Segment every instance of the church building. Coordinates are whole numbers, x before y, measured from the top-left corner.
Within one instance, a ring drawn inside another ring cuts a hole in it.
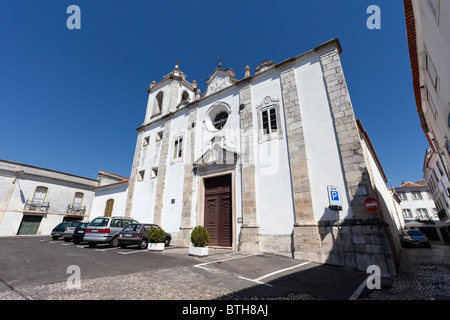
[[[235,71],[220,64],[207,80],[207,88],[202,94],[195,81],[189,82],[186,75],[177,66],[160,81],[150,83],[147,107],[144,121],[137,129],[137,142],[126,197],[125,214],[141,222],[156,223],[173,236],[172,244],[189,247],[191,230],[198,225],[206,227],[212,237],[209,246],[249,252],[267,252],[315,262],[340,265],[365,271],[369,265],[379,265],[382,271],[395,274],[399,248],[398,223],[395,219],[398,204],[392,193],[386,186],[386,177],[370,140],[360,121],[355,118],[340,59],[342,49],[338,40],[334,39],[304,53],[281,62],[265,61],[252,72],[247,65],[243,79],[236,79]],[[330,209],[328,186],[338,187],[342,209],[337,212]],[[364,202],[368,196],[376,197],[380,209],[374,214],[366,210]]]

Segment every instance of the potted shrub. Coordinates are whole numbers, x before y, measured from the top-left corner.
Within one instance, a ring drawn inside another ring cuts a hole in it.
[[[208,231],[202,226],[196,226],[191,233],[191,238],[190,238],[193,245],[190,246],[189,251],[189,255],[204,257],[208,256],[208,248],[207,246],[210,240],[210,237]]]
[[[148,250],[153,251],[163,251],[165,246],[164,240],[165,236],[165,232],[163,229],[153,226],[149,232],[148,235]]]

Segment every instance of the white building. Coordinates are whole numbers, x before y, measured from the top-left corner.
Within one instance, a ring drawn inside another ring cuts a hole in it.
[[[190,232],[197,225],[204,225],[212,235],[210,245],[249,252],[272,252],[310,261],[323,262],[365,270],[369,264],[378,264],[385,271],[394,273],[400,246],[398,237],[399,215],[398,205],[390,190],[386,188],[386,177],[368,136],[360,122],[355,119],[340,60],[341,47],[337,38],[302,54],[279,63],[264,61],[251,76],[250,68],[246,66],[244,79],[235,79],[235,72],[220,65],[206,81],[209,86],[202,95],[196,81],[188,82],[186,76],[177,66],[159,82],[150,84],[146,116],[139,129],[130,180],[118,193],[127,195],[126,214],[139,221],[156,223],[172,234],[174,244],[188,247]],[[327,189],[330,185],[339,187],[342,206],[339,217],[340,235],[335,212],[330,210]],[[368,213],[363,202],[369,196],[376,197],[381,207],[376,215]],[[101,203],[113,194],[107,192]]]
[[[125,216],[126,202],[128,189],[129,179],[125,177],[112,173],[100,171],[98,177],[99,182],[97,186],[93,188],[95,195],[92,205],[92,211],[91,220],[98,216]]]
[[[78,220],[88,220],[94,195],[93,187],[99,184],[97,180],[78,176],[66,173],[5,160],[0,160],[0,236],[29,235],[35,234],[40,235],[50,235],[52,229],[60,222]]]
[[[422,128],[431,148],[440,156],[442,168],[449,181],[450,165],[450,44],[450,1],[444,0],[404,0],[405,15],[408,43],[416,105]]]
[[[437,219],[435,215],[433,215],[433,219],[436,223],[436,228],[438,228],[440,239],[447,243],[450,243],[450,183],[442,165],[442,159],[433,149],[427,148],[425,155],[423,168],[424,176],[430,189],[429,194],[430,192],[435,205],[438,217],[440,221],[436,221]]]
[[[432,194],[425,180],[415,182],[403,182],[401,186],[394,188],[401,200],[400,206],[401,206],[404,222],[404,229],[419,229],[427,236],[429,240],[443,242],[444,240],[439,228],[445,225],[439,220],[438,213]]]

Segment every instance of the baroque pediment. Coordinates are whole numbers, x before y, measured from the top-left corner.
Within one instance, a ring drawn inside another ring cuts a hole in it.
[[[238,156],[237,152],[233,146],[226,142],[225,138],[221,136],[215,136],[210,142],[207,147],[202,154],[193,164],[194,167],[200,166],[217,165],[222,165],[236,164]]]
[[[207,90],[206,88],[205,96],[207,96],[222,90],[234,84],[235,80],[235,73],[232,69],[228,68],[224,70],[220,65],[215,71],[206,81],[208,85]]]

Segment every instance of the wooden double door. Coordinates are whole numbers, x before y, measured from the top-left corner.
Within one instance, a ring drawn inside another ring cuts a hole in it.
[[[210,235],[210,246],[215,246],[232,247],[232,200],[231,175],[224,175],[205,179],[204,183],[205,189],[204,223],[205,228],[207,229]]]

